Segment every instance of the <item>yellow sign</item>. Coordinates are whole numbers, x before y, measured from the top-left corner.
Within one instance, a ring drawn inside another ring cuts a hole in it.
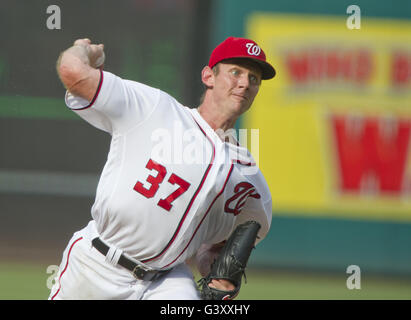
[[[277,75],[273,80],[264,81],[252,109],[243,116],[243,126],[250,129],[259,129],[259,164],[268,182],[273,198],[273,209],[291,214],[356,218],[411,221],[411,22],[393,20],[362,18],[360,30],[347,29],[345,16],[319,16],[264,14],[252,14],[247,22],[247,36],[256,41],[264,50],[268,60],[276,67]]]

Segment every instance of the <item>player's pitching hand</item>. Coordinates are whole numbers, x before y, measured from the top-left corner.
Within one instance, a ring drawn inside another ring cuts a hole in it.
[[[104,45],[105,44],[92,44],[90,39],[86,38],[82,39],[78,39],[74,42],[73,46],[81,46],[85,48],[89,61],[90,66],[97,69],[103,69],[105,60]]]

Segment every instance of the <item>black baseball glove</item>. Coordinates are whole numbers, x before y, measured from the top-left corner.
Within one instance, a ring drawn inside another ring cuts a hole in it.
[[[236,228],[225,243],[219,255],[212,264],[210,272],[206,277],[199,280],[200,290],[202,298],[205,300],[231,300],[235,298],[239,292],[241,286],[241,282],[249,257],[254,246],[258,231],[262,225],[255,221],[247,221]],[[212,288],[208,285],[213,279],[224,279],[230,281],[235,287],[235,289],[231,291],[225,291]]]

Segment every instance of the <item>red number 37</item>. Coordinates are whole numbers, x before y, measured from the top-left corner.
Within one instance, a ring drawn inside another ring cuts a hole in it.
[[[147,198],[153,198],[157,192],[160,186],[167,174],[167,171],[165,167],[151,159],[150,159],[146,165],[146,169],[157,171],[157,176],[149,175],[146,180],[146,181],[152,185],[148,188],[145,188],[143,184],[139,180],[135,185],[133,189],[141,194]],[[185,192],[187,191],[191,184],[189,183],[175,174],[173,172],[167,181],[174,186],[176,184],[180,187],[177,189],[164,199],[160,199],[157,204],[159,206],[167,211],[170,211],[172,207],[172,202],[175,200]]]

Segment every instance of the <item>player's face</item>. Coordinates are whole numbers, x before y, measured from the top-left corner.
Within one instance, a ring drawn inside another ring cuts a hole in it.
[[[237,60],[221,63],[218,66],[218,72],[215,74],[214,85],[213,89],[215,98],[221,106],[229,112],[236,114],[242,114],[250,108],[259,89],[261,81],[261,70],[256,64],[247,60]]]

